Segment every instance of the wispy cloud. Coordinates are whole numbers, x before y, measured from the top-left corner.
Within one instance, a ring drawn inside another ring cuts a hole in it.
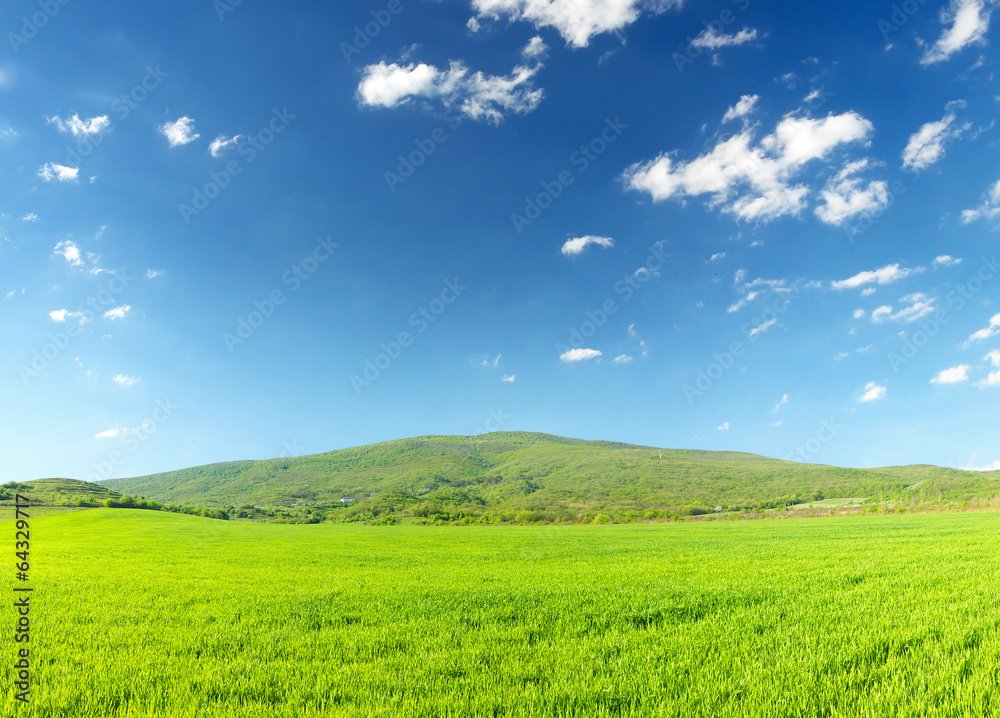
[[[960,139],[962,135],[971,128],[971,123],[958,123],[956,114],[952,108],[965,106],[964,102],[950,103],[947,113],[941,120],[926,123],[915,133],[911,136],[902,154],[903,168],[912,171],[921,171],[936,163],[944,157],[947,145]]]
[[[126,387],[131,386],[141,381],[141,378],[137,377],[130,376],[122,374],[119,374],[113,377],[113,381],[118,385]]]
[[[757,29],[745,28],[734,34],[727,34],[718,32],[713,24],[709,26],[690,42],[693,47],[710,50],[717,50],[726,47],[739,46],[757,39]]]
[[[60,132],[65,132],[70,133],[79,139],[102,133],[110,127],[111,123],[108,115],[96,116],[84,121],[75,113],[64,119],[55,116],[47,119],[48,124],[54,124]]]
[[[236,145],[242,137],[242,135],[235,135],[229,138],[222,135],[220,135],[210,143],[209,148],[210,154],[214,157],[218,157],[223,151],[236,146]]]
[[[607,248],[613,247],[614,243],[613,239],[606,237],[587,235],[582,237],[574,238],[568,240],[562,245],[561,252],[565,255],[570,256],[577,255],[583,252],[586,247],[592,244]]]
[[[80,249],[72,240],[65,240],[57,244],[54,249],[54,254],[64,257],[69,264],[73,266],[81,266],[83,263]]]
[[[864,391],[859,400],[861,403],[866,403],[883,399],[885,397],[887,390],[885,386],[880,385],[875,382],[871,382],[865,385]]]
[[[973,343],[986,340],[1000,334],[1000,312],[991,317],[988,326],[973,333],[965,343],[966,348]]]
[[[948,11],[942,11],[941,18],[942,24],[947,26],[942,35],[935,44],[928,48],[921,60],[921,64],[927,65],[947,60],[954,54],[970,45],[983,40],[988,29],[993,3],[980,0],[952,0]]]
[[[112,321],[125,318],[131,310],[131,305],[122,305],[104,312],[103,316]]]
[[[562,36],[568,45],[578,48],[587,46],[591,38],[600,34],[620,31],[635,22],[644,11],[655,14],[674,7],[680,8],[683,0],[473,0],[472,7],[477,14],[468,25],[475,31],[479,29],[480,21],[506,18],[512,21],[527,21],[538,27],[552,27]]]
[[[924,271],[923,267],[909,268],[902,268],[897,262],[872,271],[863,271],[847,279],[832,282],[830,287],[837,290],[857,288],[865,285],[872,284],[886,285]]]
[[[544,96],[543,90],[534,87],[533,80],[542,65],[537,60],[538,45],[532,41],[526,49],[531,48],[533,66],[526,63],[515,67],[509,76],[496,76],[470,71],[461,60],[453,60],[446,71],[425,63],[388,63],[384,61],[365,67],[357,91],[357,99],[362,106],[392,108],[405,104],[413,99],[436,100],[449,109],[453,109],[474,120],[499,124],[507,113],[526,114],[537,108]]]
[[[41,166],[38,172],[38,176],[42,179],[47,182],[54,180],[65,182],[78,181],[79,169],[65,166],[50,162]]]

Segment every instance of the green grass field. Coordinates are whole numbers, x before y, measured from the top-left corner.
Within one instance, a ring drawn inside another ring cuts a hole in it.
[[[32,711],[15,710],[9,681],[2,715],[80,718],[258,716],[977,716],[1000,713],[1000,515],[993,512],[606,526],[460,527],[253,524],[143,511],[98,509],[32,519]],[[14,618],[4,610],[4,635],[12,637]],[[13,524],[2,524],[13,553]]]

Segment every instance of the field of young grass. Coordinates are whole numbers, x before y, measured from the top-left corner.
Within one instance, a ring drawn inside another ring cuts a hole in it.
[[[86,718],[385,716],[979,716],[1000,713],[1000,513],[974,513],[606,526],[456,527],[252,524],[136,510],[98,509],[32,519],[32,710],[14,709],[10,659],[2,715]],[[14,617],[6,610],[2,630],[12,647]],[[2,524],[13,557],[13,523]]]

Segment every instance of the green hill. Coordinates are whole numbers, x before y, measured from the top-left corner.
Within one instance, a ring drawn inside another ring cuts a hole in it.
[[[613,516],[647,512],[701,513],[721,506],[725,510],[764,509],[833,497],[872,497],[905,502],[989,499],[1000,494],[1000,472],[979,473],[922,465],[863,470],[794,463],[746,453],[669,450],[650,447],[602,441],[587,441],[534,433],[500,432],[469,437],[425,436],[294,458],[229,462],[128,479],[109,480],[101,484],[122,494],[141,495],[163,502],[241,507],[307,504],[325,517],[368,520],[397,515],[460,517],[530,512],[541,520],[567,519],[597,512]]]
[[[62,478],[46,478],[25,482],[10,482],[0,487],[0,505],[14,503],[16,493],[28,497],[32,506],[101,506],[106,499],[120,497],[119,493],[105,486],[89,482]]]

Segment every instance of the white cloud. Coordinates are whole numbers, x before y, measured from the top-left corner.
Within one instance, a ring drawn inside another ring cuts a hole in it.
[[[778,421],[771,423],[767,423],[768,428],[769,427],[776,428],[782,426],[783,422],[784,421],[778,420]]]
[[[503,354],[498,354],[495,358],[491,359],[488,358],[481,360],[480,364],[484,367],[497,367]]]
[[[971,335],[964,345],[968,347],[971,343],[985,340],[994,336],[1000,333],[1000,313],[999,313],[990,318],[989,325],[985,328],[977,331]]]
[[[722,431],[729,431],[730,429],[730,422],[726,422],[721,425],[717,427],[717,430]]]
[[[146,278],[151,279],[157,278],[163,274],[163,270],[147,269]]]
[[[461,61],[454,60],[446,71],[424,63],[403,65],[383,62],[365,67],[357,93],[360,105],[391,108],[407,103],[412,98],[437,99],[448,109],[455,109],[473,120],[484,120],[498,125],[506,113],[526,114],[535,110],[545,95],[542,89],[533,88],[533,79],[542,64],[516,66],[509,76],[488,76],[480,72],[471,73]],[[532,41],[528,47],[538,57],[537,45]]]
[[[38,172],[38,176],[48,183],[54,179],[64,182],[78,180],[79,169],[65,166],[50,162],[41,166]]]
[[[708,262],[714,262],[726,258],[726,252],[722,252],[720,253],[716,253],[711,256]]]
[[[885,285],[898,281],[907,277],[925,271],[921,266],[913,269],[903,268],[897,263],[888,265],[876,270],[861,272],[845,280],[831,282],[831,288],[838,290],[856,288],[869,284]]]
[[[209,148],[210,153],[213,157],[217,157],[224,151],[230,148],[235,147],[238,142],[243,136],[241,135],[235,135],[230,138],[225,138],[225,135],[220,135],[210,143]]]
[[[714,25],[710,25],[690,42],[692,46],[704,49],[715,50],[725,47],[738,46],[757,39],[757,29],[752,29],[744,28],[737,33],[732,35],[721,34],[717,32]]]
[[[569,45],[577,48],[587,46],[592,37],[607,32],[616,32],[635,22],[644,11],[657,14],[672,7],[681,7],[681,0],[473,0],[472,6],[479,20],[488,19],[497,20],[503,16],[513,21],[521,20],[531,22],[537,27],[554,27]],[[479,22],[474,17],[468,26],[474,31],[479,28]]]
[[[131,305],[122,305],[106,311],[103,315],[106,318],[112,321],[125,318],[131,309]]]
[[[724,123],[734,119],[742,118],[755,111],[759,99],[759,95],[743,95],[736,105],[729,108],[725,114],[722,121]]]
[[[123,374],[119,374],[113,377],[114,382],[121,386],[132,386],[142,380],[138,377],[128,376]]]
[[[888,320],[900,322],[911,322],[916,321],[932,313],[935,309],[936,299],[921,293],[915,293],[901,297],[900,301],[908,305],[895,312],[892,305],[883,305],[872,311],[871,318],[873,322],[878,323]]]
[[[854,319],[863,319],[866,315],[866,311],[863,309],[858,309],[854,311],[853,316]]]
[[[840,361],[851,356],[850,353],[841,351],[837,353],[834,357],[834,361]]]
[[[576,349],[572,349],[563,353],[560,357],[560,362],[569,363],[583,361],[602,356],[602,352],[593,349],[581,348]]]
[[[526,59],[534,59],[544,57],[548,49],[544,42],[540,36],[534,36],[522,50],[522,57]]]
[[[866,186],[862,185],[862,180],[852,175],[870,166],[867,160],[861,160],[850,164],[829,181],[819,195],[824,203],[815,208],[815,214],[821,221],[834,226],[841,226],[848,220],[860,214],[876,214],[888,207],[889,201],[888,184],[884,181],[870,181]]]
[[[95,435],[94,439],[95,438],[99,439],[106,438],[112,438],[116,437],[121,433],[121,429],[109,429]]]
[[[515,379],[516,379],[516,375],[504,375],[501,379],[502,382],[510,383],[514,383]]]
[[[992,366],[996,368],[1000,368],[1000,350],[992,350],[982,358],[991,362]]]
[[[983,219],[992,220],[1000,217],[1000,181],[997,181],[990,189],[985,197],[983,202],[978,208],[974,209],[964,210],[961,215],[963,223],[967,224],[978,219]]]
[[[869,382],[865,387],[864,392],[858,401],[865,403],[882,399],[886,394],[886,387],[880,385],[874,382]]]
[[[977,455],[973,453],[970,458],[969,462],[962,466],[962,470],[969,471],[1000,471],[1000,460],[995,461],[991,464],[979,464]]]
[[[628,363],[633,361],[633,357],[626,354],[622,354],[614,358],[613,363]]]
[[[739,220],[766,222],[784,215],[798,216],[805,207],[812,189],[798,181],[806,165],[811,161],[828,159],[839,146],[855,143],[866,143],[873,130],[873,123],[853,112],[817,119],[786,115],[770,134],[755,142],[756,127],[746,127],[739,133],[718,142],[711,150],[688,162],[676,161],[669,152],[645,163],[637,163],[628,168],[622,177],[627,189],[648,192],[655,202],[708,195],[708,206],[733,215]]]
[[[914,171],[921,171],[941,160],[945,154],[946,146],[952,142],[956,141],[971,127],[971,123],[956,124],[957,115],[950,108],[941,120],[924,124],[918,131],[911,136],[902,154],[903,168]],[[949,107],[965,105],[961,103],[951,103]]]
[[[633,323],[628,326],[627,330],[628,332],[631,337],[635,337],[637,336],[637,332],[635,330],[636,325]]]
[[[50,318],[57,322],[64,322],[68,314],[68,310],[62,309],[64,310],[56,310],[49,312]]]
[[[166,123],[158,128],[161,133],[167,138],[170,147],[182,146],[192,142],[200,137],[200,134],[194,131],[194,121],[191,117],[184,116],[172,122]]]
[[[789,396],[786,392],[779,401],[774,407],[774,411],[777,411],[789,403]]]
[[[987,6],[993,3],[980,0],[952,0],[949,11],[942,11],[941,20],[943,24],[951,24],[934,45],[928,48],[921,60],[921,64],[927,65],[946,60],[955,53],[966,47],[983,39],[988,28],[992,8]]]
[[[581,237],[567,240],[562,246],[561,250],[564,255],[570,256],[579,254],[589,245],[594,244],[606,248],[614,247],[614,242],[612,238],[588,235]]]
[[[968,379],[968,373],[971,365],[963,364],[940,371],[935,377],[930,380],[930,384],[952,384],[966,382]]]
[[[778,319],[771,319],[766,321],[751,329],[747,336],[752,339],[758,335],[765,332],[775,325],[777,324]]]
[[[960,264],[963,260],[960,258],[955,258],[950,255],[940,255],[933,260],[933,264],[939,266],[952,266]]]
[[[79,138],[83,138],[102,133],[110,127],[111,123],[107,115],[97,116],[93,117],[88,120],[80,120],[82,119],[75,113],[64,120],[56,116],[47,119],[47,124],[54,124],[60,132],[68,132]]]
[[[861,296],[865,297],[869,296],[873,294],[877,291],[875,287],[869,287],[861,291]]]
[[[32,222],[36,222],[40,220],[37,214],[32,212],[25,215],[22,218],[23,221]]]
[[[83,264],[80,249],[76,244],[70,240],[66,240],[58,243],[54,249],[54,254],[62,256],[73,266],[79,266]]]
[[[978,388],[988,388],[1000,386],[1000,370],[996,370],[989,373],[987,377],[974,384]]]

